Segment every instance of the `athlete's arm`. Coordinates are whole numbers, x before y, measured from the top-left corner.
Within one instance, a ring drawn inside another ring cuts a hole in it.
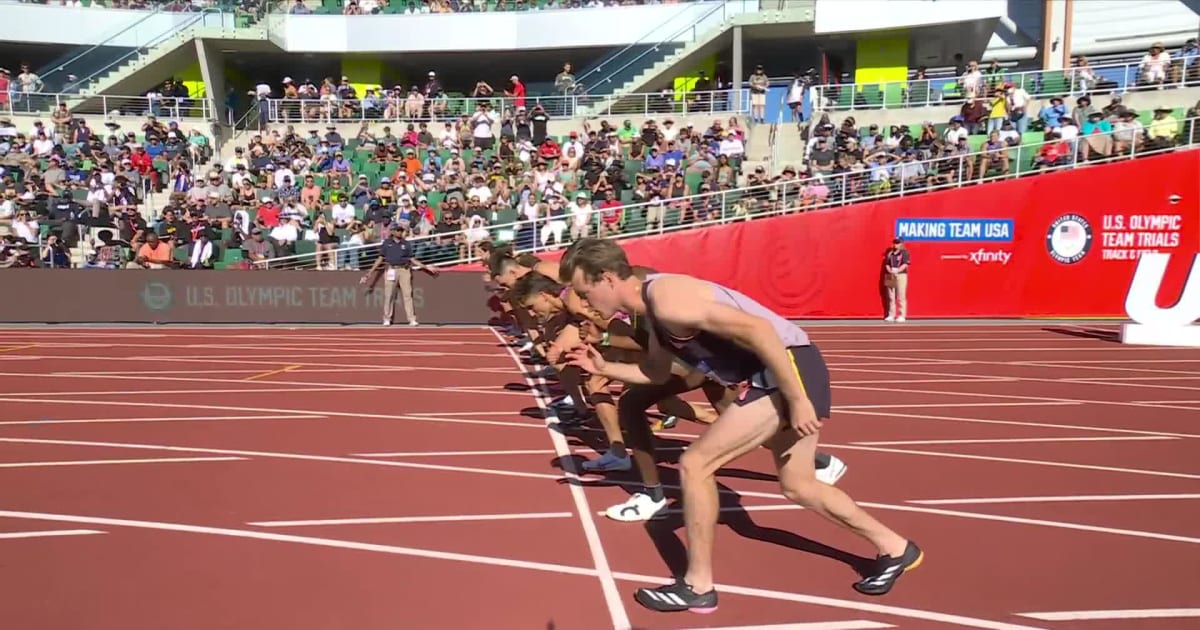
[[[709,285],[684,277],[664,277],[651,286],[656,316],[661,324],[683,330],[701,330],[730,339],[756,354],[775,378],[781,392],[790,404],[807,404],[807,398],[798,379],[790,376],[794,369],[788,352],[772,325],[766,320],[717,301]]]
[[[612,333],[606,321],[589,318],[581,327],[583,342],[604,347],[611,347],[617,349],[642,352],[644,349],[638,342],[631,337],[624,335]]]
[[[556,364],[563,358],[566,353],[581,346],[582,342],[578,327],[574,325],[566,325],[559,333],[549,344],[546,351],[546,358],[549,363]]]
[[[652,335],[650,346],[640,363],[619,363],[606,361],[593,345],[584,345],[568,354],[568,362],[585,370],[628,385],[646,385],[666,382],[672,374],[674,364],[672,355],[660,347],[655,336]]]

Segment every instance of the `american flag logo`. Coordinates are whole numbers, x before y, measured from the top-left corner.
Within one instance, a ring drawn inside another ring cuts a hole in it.
[[[1068,264],[1073,264],[1084,258],[1090,250],[1091,245],[1092,233],[1090,225],[1085,218],[1079,215],[1071,214],[1062,216],[1053,222],[1047,234],[1047,249],[1052,258],[1061,263]]]

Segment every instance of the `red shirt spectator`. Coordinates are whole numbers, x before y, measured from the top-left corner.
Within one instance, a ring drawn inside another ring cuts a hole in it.
[[[143,177],[153,170],[153,160],[143,147],[139,146],[130,156],[131,164]]]
[[[526,88],[517,75],[513,75],[510,79],[512,86],[511,91],[506,92],[506,95],[513,99],[515,108],[524,108],[526,101]]]
[[[555,160],[561,156],[561,149],[555,141],[548,136],[539,147],[538,152],[541,157],[548,160]]]
[[[610,197],[595,205],[603,222],[613,228],[621,222],[623,214],[623,208],[621,203],[615,199]]]
[[[261,199],[263,203],[257,208],[257,221],[263,226],[267,228],[272,228],[277,227],[280,223],[280,209],[273,201],[271,197],[265,196]]]
[[[1054,139],[1043,145],[1038,154],[1038,162],[1047,165],[1052,165],[1056,163],[1061,159],[1070,155],[1071,149],[1069,143],[1062,141],[1058,141],[1056,136]]]

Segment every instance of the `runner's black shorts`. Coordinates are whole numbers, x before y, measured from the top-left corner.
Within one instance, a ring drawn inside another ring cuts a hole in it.
[[[814,344],[805,346],[793,346],[788,348],[793,370],[787,377],[798,379],[804,392],[814,407],[818,420],[829,420],[831,413],[831,387],[828,368],[818,348]],[[768,370],[764,370],[749,378],[749,385],[733,403],[742,406],[779,391],[778,383]],[[782,400],[777,400],[776,407],[782,420],[786,422],[790,420],[788,410]]]

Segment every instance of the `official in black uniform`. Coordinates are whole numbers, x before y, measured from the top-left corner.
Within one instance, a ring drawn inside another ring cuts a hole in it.
[[[407,240],[409,229],[398,223],[392,223],[390,237],[380,244],[379,255],[371,268],[360,282],[367,285],[376,273],[384,267],[384,308],[383,325],[387,326],[392,324],[396,297],[396,288],[399,286],[408,325],[413,326],[419,325],[415,314],[412,284],[412,268],[427,271],[436,276],[437,272],[419,262],[414,256],[412,244]]]

